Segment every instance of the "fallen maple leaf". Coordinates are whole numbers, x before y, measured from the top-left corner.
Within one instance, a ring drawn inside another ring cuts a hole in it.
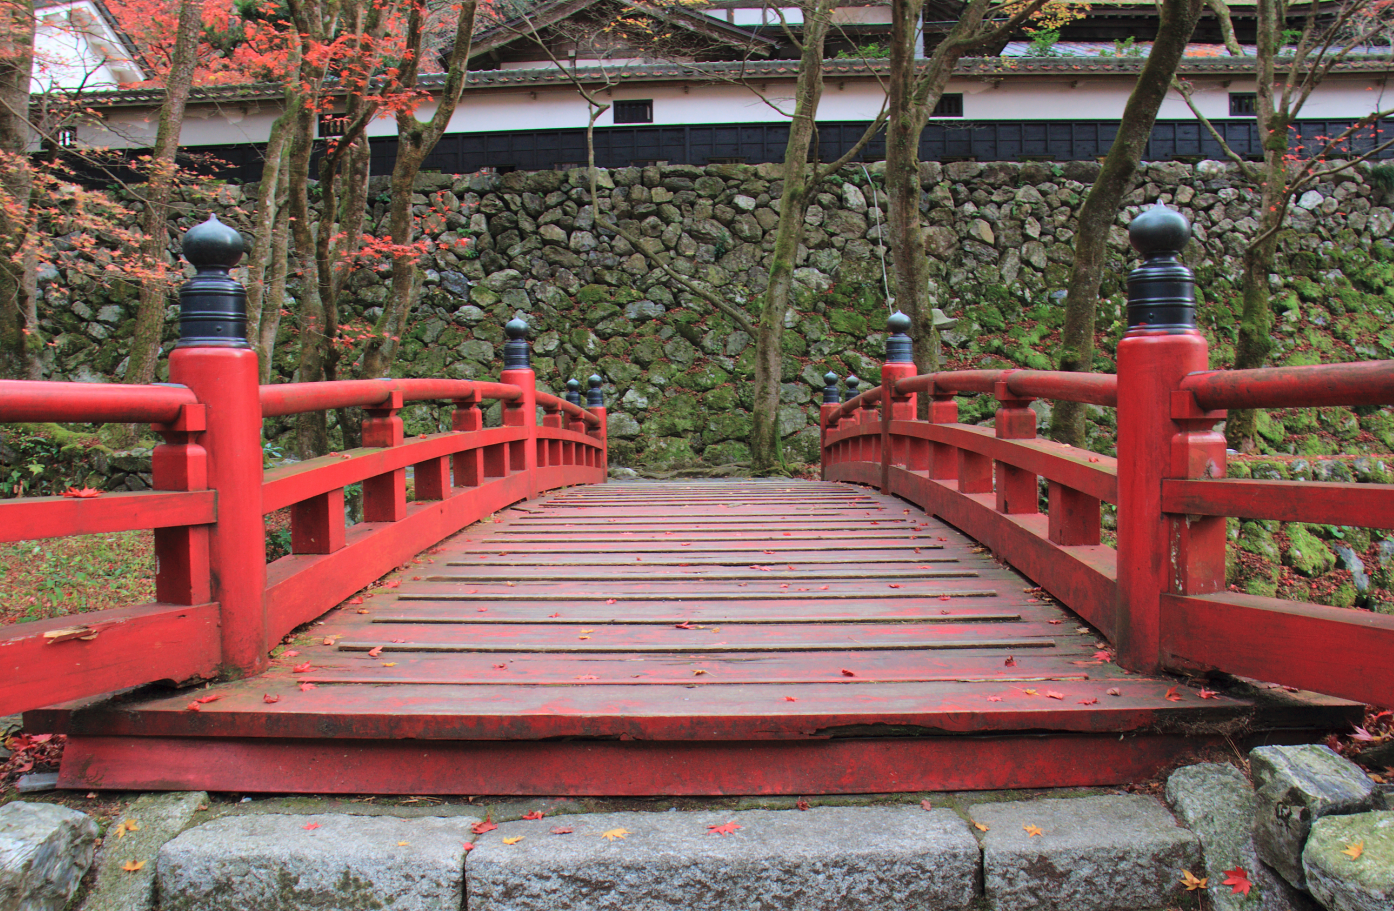
[[[1036,696],[1038,693],[1036,689],[1033,688],[1023,689],[1024,694],[1031,696]]]
[[[1363,840],[1349,844],[1341,853],[1348,855],[1353,860],[1358,859],[1362,856],[1364,848]]]
[[[995,695],[990,695],[986,697],[988,702],[1001,702],[1003,697]]]
[[[505,845],[513,845],[525,839],[524,836],[515,836],[513,837],[508,837],[501,839]]]
[[[580,680],[599,680],[597,675],[581,675],[576,677],[575,679]]]
[[[566,826],[556,826],[551,829],[550,832],[557,835],[572,834],[574,830],[572,827]]]
[[[1121,690],[1117,688],[1110,688],[1106,691],[1107,695],[1118,697],[1121,696]]]
[[[903,587],[901,584],[891,583],[887,585],[888,587],[896,589]]]
[[[709,824],[708,828],[711,834],[720,835],[730,835],[743,827],[731,821],[721,825]]]
[[[282,653],[280,657],[289,659],[290,658],[294,658],[299,656],[300,652],[296,650],[287,650]]]
[[[545,814],[541,811],[536,811],[536,810],[525,814],[520,817],[524,820],[536,820],[544,818]]]
[[[320,823],[312,822],[301,827],[305,830],[311,831],[321,827]]]
[[[556,612],[547,616],[550,618],[558,618],[562,615],[558,612]]]
[[[1094,660],[1106,661],[1111,659],[1112,657],[1108,651],[1104,650],[1098,650],[1092,656]]]
[[[1098,699],[1095,697],[1090,697],[1092,698],[1078,700],[1076,704],[1085,705],[1093,705],[1098,703]]]
[[[852,671],[844,668],[840,670],[842,676],[850,677],[854,677],[857,675]]]
[[[146,861],[127,861],[122,867],[123,870],[127,872],[136,872],[140,870],[145,866]]]
[[[79,488],[72,487],[62,492],[62,497],[73,498],[92,498],[102,496],[102,491],[87,487]]]
[[[280,694],[263,694],[263,700],[265,704],[273,704],[279,702],[281,698]]]
[[[675,624],[675,628],[679,629],[683,629],[690,630],[695,628],[690,621],[686,620],[680,623]]]
[[[928,798],[921,800],[921,808],[926,811],[929,811],[933,809],[932,802]]]
[[[390,588],[395,588],[399,587],[401,583],[400,580],[389,580],[383,583],[383,587]]]
[[[617,839],[623,839],[630,834],[628,830],[621,828],[617,828],[600,833],[602,837],[612,842]]]
[[[292,668],[292,673],[305,673],[312,669],[312,663],[308,661]]]
[[[806,799],[800,798],[795,805],[797,810],[802,811],[806,811],[810,809],[810,804]]]
[[[1356,725],[1350,736],[1352,740],[1363,742],[1370,742],[1377,739],[1369,733],[1364,727]]]
[[[1253,884],[1249,881],[1247,872],[1241,867],[1237,866],[1233,869],[1225,871],[1225,878],[1221,883],[1232,887],[1232,894],[1242,894],[1247,896]]]
[[[1183,875],[1181,880],[1187,891],[1194,891],[1208,889],[1208,877],[1197,878],[1188,870],[1183,870]]]
[[[797,701],[796,697],[789,696],[785,696],[783,701],[791,702],[795,702]]]
[[[608,605],[612,605],[616,603],[617,603],[617,599],[607,599],[605,603]]]
[[[1044,694],[1049,698],[1060,700],[1064,700],[1064,694],[1055,691],[1047,690]]]
[[[1183,697],[1179,694],[1177,686],[1173,686],[1166,691],[1165,698],[1168,701],[1181,701]]]
[[[1204,699],[1215,699],[1219,698],[1218,693],[1202,686],[1199,691],[1199,698]]]
[[[299,687],[302,692],[305,692],[316,688],[316,684],[303,681],[299,683]]]
[[[974,827],[980,831],[985,832],[989,831],[989,827],[985,824],[975,821],[973,823]]]
[[[462,843],[463,848],[466,852],[471,851],[475,848],[474,843],[465,842],[467,843]]]
[[[1028,837],[1036,837],[1043,836],[1043,831],[1038,827],[1034,825],[1023,825],[1023,829],[1026,833]]]
[[[488,818],[482,822],[476,823],[471,826],[471,830],[475,835],[483,834],[498,828],[497,824],[495,824]]]
[[[368,655],[369,657],[374,658],[378,657],[383,651],[383,646],[378,646],[369,650]]]
[[[1004,666],[1011,667],[1017,666],[1016,659],[1012,656],[1008,656],[1004,662]]]

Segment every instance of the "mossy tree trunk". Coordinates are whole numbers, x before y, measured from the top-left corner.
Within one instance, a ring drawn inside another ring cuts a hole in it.
[[[1079,213],[1075,239],[1075,253],[1067,293],[1058,366],[1061,371],[1092,372],[1095,353],[1095,318],[1110,229],[1116,219],[1123,198],[1128,191],[1150,137],[1160,105],[1165,98],[1203,7],[1203,0],[1162,0],[1156,39],[1127,101],[1117,134]],[[1051,437],[1078,447],[1085,443],[1085,408],[1080,402],[1058,401],[1053,409]]]
[[[0,378],[37,378],[38,360],[29,343],[32,318],[36,309],[36,277],[32,253],[31,208],[32,178],[27,152],[31,132],[27,118],[34,48],[35,22],[33,0],[7,0],[0,8],[0,157],[0,259]]]
[[[924,0],[892,0],[892,27],[888,84],[889,106],[886,133],[886,186],[889,199],[888,228],[894,263],[894,305],[910,317],[914,359],[921,373],[938,369],[938,342],[928,295],[928,272],[920,210],[921,193],[919,148],[922,131],[938,103],[959,59],[974,49],[1004,38],[1037,12],[1045,0],[1033,0],[1018,7],[1006,20],[988,20],[990,0],[969,0],[956,23],[923,65],[915,56],[924,10]]]

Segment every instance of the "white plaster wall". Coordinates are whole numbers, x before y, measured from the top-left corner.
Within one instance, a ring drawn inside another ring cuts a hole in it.
[[[1131,78],[1107,76],[1073,80],[1055,77],[1001,79],[961,78],[951,81],[946,91],[964,93],[964,120],[1110,120],[1119,118],[1133,83]],[[467,91],[450,122],[449,133],[585,128],[589,109],[577,93],[566,85],[536,89],[488,89]],[[674,125],[785,122],[788,118],[760,100],[752,91],[738,86],[695,86],[686,92],[678,85],[621,86],[602,96],[606,101],[652,99],[655,125]],[[190,105],[184,128],[184,146],[264,143],[280,105],[261,101],[253,104]],[[1379,102],[1390,105],[1394,87],[1383,93],[1374,77],[1332,79],[1307,104],[1301,116],[1311,119],[1353,119],[1369,112]],[[822,121],[856,121],[874,118],[884,98],[881,86],[871,81],[829,78],[818,115]],[[104,125],[85,125],[78,134],[83,143],[137,148],[154,141],[155,110],[114,109]],[[1196,80],[1196,101],[1207,117],[1228,118],[1228,93],[1254,90],[1253,82],[1233,81],[1228,86],[1213,80]],[[783,110],[792,111],[792,80],[765,82],[765,94]],[[1159,120],[1192,120],[1192,115],[1181,99],[1173,94],[1163,103]],[[392,137],[397,131],[392,117],[381,117],[368,127],[369,136]],[[611,109],[596,122],[598,127],[614,126]],[[424,104],[417,114],[424,119],[434,114],[435,103]]]
[[[37,21],[35,37],[35,62],[31,80],[31,92],[39,93],[55,90],[95,90],[112,89],[144,78],[140,68],[131,61],[99,12],[88,2],[42,10]]]

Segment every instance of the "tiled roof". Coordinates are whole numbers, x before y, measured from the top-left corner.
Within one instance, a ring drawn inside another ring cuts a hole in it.
[[[582,67],[574,71],[575,78],[592,84],[608,80],[615,84],[686,81],[702,85],[744,78],[791,79],[797,77],[798,60],[759,61],[686,64],[666,63],[609,67]],[[955,75],[1005,78],[1047,75],[1135,75],[1146,61],[1142,58],[1116,57],[1013,58],[987,57],[961,59]],[[468,88],[549,86],[570,84],[573,73],[549,66],[536,69],[487,70],[470,72]],[[283,98],[285,86],[277,82],[194,88],[189,103],[241,102]],[[1253,57],[1187,57],[1177,67],[1180,74],[1193,76],[1254,73],[1255,66]],[[89,92],[83,100],[95,107],[159,105],[163,100],[163,88]],[[824,78],[885,76],[888,62],[838,59],[824,62]],[[1349,59],[1336,68],[1335,72],[1389,72],[1394,63],[1390,55]],[[444,73],[422,76],[421,85],[427,89],[444,84]]]

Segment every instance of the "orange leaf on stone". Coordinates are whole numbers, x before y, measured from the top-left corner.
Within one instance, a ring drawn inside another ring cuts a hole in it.
[[[1341,853],[1348,855],[1353,860],[1359,859],[1362,856],[1364,848],[1364,842],[1361,840],[1349,844]]]
[[[1027,837],[1039,837],[1043,835],[1043,830],[1034,825],[1023,825],[1023,829],[1026,833]]]
[[[544,814],[542,811],[536,810],[525,814],[521,818],[525,820],[536,820],[544,818]]]
[[[561,835],[568,834],[572,834],[574,830],[572,827],[566,826],[555,826],[550,830],[552,834]]]
[[[1187,891],[1194,891],[1203,890],[1208,888],[1208,877],[1202,877],[1198,878],[1192,874],[1189,870],[1183,870],[1183,875],[1181,880]]]
[[[497,824],[494,824],[490,818],[486,818],[483,822],[476,823],[471,826],[471,830],[475,835],[483,834],[498,828]]]
[[[305,830],[310,831],[320,828],[320,824],[315,822],[311,822],[301,827]]]
[[[382,646],[378,646],[373,648],[368,651],[368,657],[375,658],[382,654],[383,648]]]
[[[72,487],[62,492],[62,496],[68,498],[94,498],[102,495],[102,491],[88,487],[79,488]]]
[[[524,840],[524,836],[516,836],[512,837],[508,837],[501,839],[505,845],[514,845]]]
[[[932,810],[933,808],[932,802],[928,798],[921,800],[921,806],[923,810],[928,811]]]
[[[1166,692],[1164,698],[1168,701],[1182,701],[1182,696],[1178,691],[1178,687],[1172,685]]]
[[[122,865],[122,869],[127,872],[136,872],[140,870],[145,866],[146,861],[129,861]]]
[[[708,828],[711,834],[720,835],[730,835],[743,827],[733,821],[719,825],[709,823]]]
[[[263,694],[263,703],[272,704],[279,702],[281,698],[281,696],[277,694],[276,695],[270,694]]]

